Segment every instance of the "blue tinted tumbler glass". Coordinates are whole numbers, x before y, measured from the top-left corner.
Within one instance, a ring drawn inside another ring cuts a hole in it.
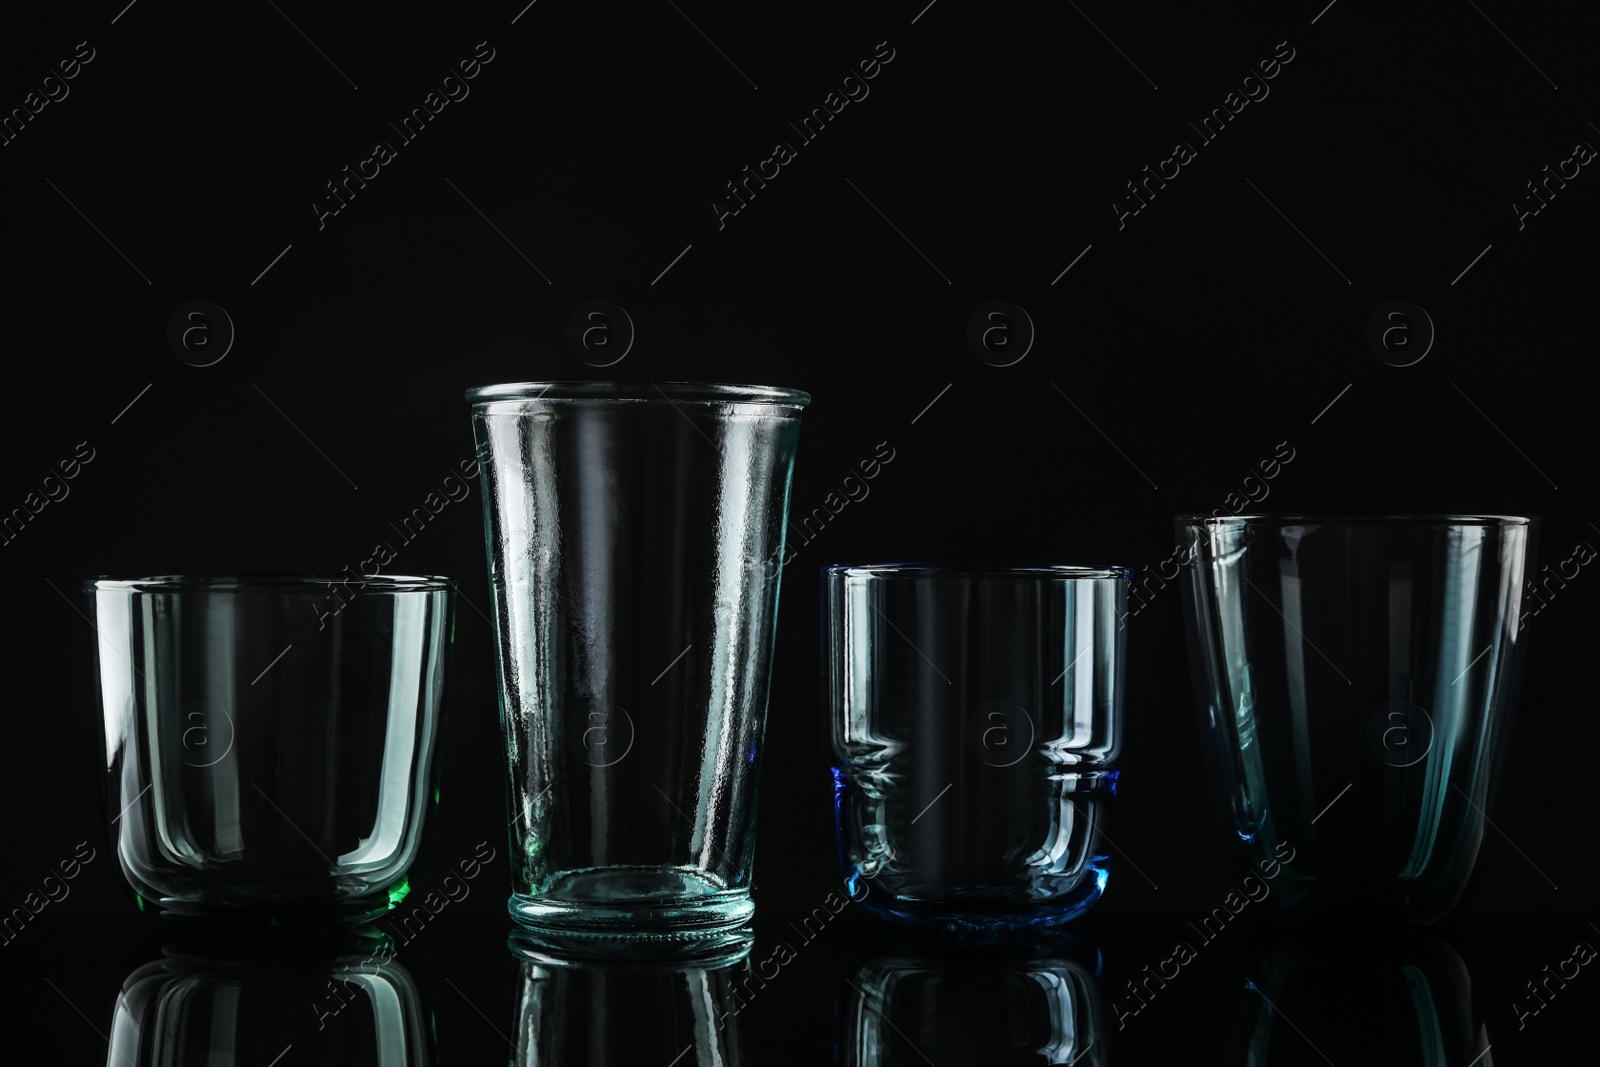
[[[601,382],[491,386],[469,391],[483,484],[510,806],[513,917],[555,939],[596,943],[720,936],[749,919],[754,823],[789,487],[805,393],[778,388],[672,383],[632,385]]]
[[[1462,898],[1478,858],[1514,712],[1525,642],[1520,635],[1524,583],[1532,568],[1537,520],[1511,516],[1362,517],[1182,516],[1176,519],[1192,675],[1211,781],[1245,861],[1271,881],[1273,899],[1292,916],[1329,912],[1378,913],[1425,923],[1442,918]]]
[[[452,635],[453,585],[447,578],[376,576],[358,578],[173,576],[85,582],[94,628],[106,817],[122,877],[139,898],[175,912],[248,914],[383,912],[407,893],[407,873],[418,852],[433,790],[447,649]]]
[[[880,915],[957,930],[1058,924],[1084,911],[1103,893],[1107,876],[1105,832],[1120,750],[1125,636],[1117,621],[1124,609],[1129,572],[1122,568],[951,569],[892,564],[824,569],[823,664],[834,768],[840,859],[849,895]]]

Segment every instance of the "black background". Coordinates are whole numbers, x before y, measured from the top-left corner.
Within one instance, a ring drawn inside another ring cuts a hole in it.
[[[0,107],[9,111],[85,39],[95,57],[0,153],[5,259],[4,511],[17,506],[84,440],[96,458],[9,542],[3,800],[7,815],[0,906],[8,910],[83,839],[105,848],[92,765],[88,630],[76,588],[85,576],[277,571],[333,574],[354,565],[474,450],[463,389],[495,381],[606,378],[774,383],[810,390],[790,512],[810,512],[885,441],[896,457],[786,568],[771,700],[755,895],[763,910],[810,910],[837,884],[827,762],[818,710],[817,568],[827,562],[927,558],[1154,566],[1171,554],[1173,513],[1218,509],[1283,441],[1295,452],[1255,511],[1542,514],[1541,563],[1555,565],[1600,535],[1586,480],[1592,466],[1593,167],[1587,166],[1520,228],[1511,201],[1581,141],[1600,146],[1592,11],[1463,4],[972,5],[807,5],[760,13],[741,5],[511,3],[342,8],[115,1],[9,14],[0,46]],[[1588,841],[1595,579],[1585,567],[1532,620],[1521,718],[1471,914],[1592,912],[1598,861]],[[1128,730],[1115,836],[1126,856],[1096,912],[1105,924],[1210,909],[1234,880],[1206,799],[1174,583],[1130,621]],[[475,484],[388,568],[461,579],[438,817],[414,886],[428,886],[483,839],[501,849],[505,833],[479,492]],[[895,57],[793,162],[720,228],[713,202],[883,42]],[[596,297],[625,306],[638,335],[624,362],[596,371],[567,347],[568,315]],[[996,297],[1026,307],[1038,335],[1024,360],[995,368],[967,346],[967,317]],[[196,298],[225,307],[238,335],[221,363],[186,366],[165,339],[173,309]],[[1365,341],[1372,310],[1397,298],[1425,307],[1438,335],[1421,363],[1391,367]],[[484,40],[495,56],[412,144],[388,130]],[[1294,56],[1210,145],[1188,129],[1282,43]],[[320,228],[311,201],[382,139],[398,157]],[[1120,228],[1110,201],[1184,139],[1199,155]],[[130,910],[103,861],[89,866],[59,910]],[[497,916],[504,898],[486,889],[461,906]]]

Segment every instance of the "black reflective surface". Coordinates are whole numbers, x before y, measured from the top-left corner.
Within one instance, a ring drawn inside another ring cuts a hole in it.
[[[447,912],[416,938],[271,936],[228,937],[136,913],[45,913],[4,947],[11,973],[1,1004],[13,1047],[35,1046],[32,1063],[269,1067],[301,1065],[656,1065],[663,1067],[754,1064],[1113,1065],[1167,1063],[1285,1065],[1417,1064],[1441,1067],[1575,1062],[1570,1051],[1586,1048],[1600,977],[1589,974],[1600,934],[1581,917],[1475,916],[1447,928],[1406,931],[1357,925],[1284,928],[1248,914],[1208,942],[1179,914],[1092,915],[1053,936],[954,944],[901,934],[853,905],[819,932],[786,913],[759,909],[751,943],[703,960],[601,964],[563,960],[520,945],[507,919],[490,913]]]

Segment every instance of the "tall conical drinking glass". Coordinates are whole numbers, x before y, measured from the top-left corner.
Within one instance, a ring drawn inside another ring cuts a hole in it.
[[[732,936],[748,919],[755,816],[790,480],[806,392],[762,386],[583,382],[498,385],[469,390],[481,471],[509,792],[513,917],[562,942],[632,943]]]

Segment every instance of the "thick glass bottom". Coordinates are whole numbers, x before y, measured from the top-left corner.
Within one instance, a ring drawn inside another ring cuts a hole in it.
[[[677,942],[716,940],[744,926],[755,912],[746,888],[730,889],[707,872],[671,866],[618,866],[568,871],[551,878],[538,895],[513,894],[508,903],[509,914],[531,932],[547,939],[577,945],[600,943],[623,944],[642,941]]]
[[[166,918],[189,923],[210,923],[218,926],[313,927],[369,923],[384,917],[408,894],[409,885],[403,880],[388,891],[370,892],[359,897],[309,897],[301,891],[277,891],[274,887],[250,888],[236,892],[232,886],[223,891],[174,896],[135,895],[136,903],[142,909],[153,904]]]
[[[1011,902],[1000,899],[983,899],[983,894],[975,894],[969,899],[920,899],[874,890],[859,874],[847,883],[851,896],[870,912],[893,922],[930,929],[957,936],[981,936],[1010,931],[1045,930],[1065,924],[1086,912],[1104,893],[1109,871],[1104,866],[1091,866],[1088,875],[1072,893],[1046,900]]]

